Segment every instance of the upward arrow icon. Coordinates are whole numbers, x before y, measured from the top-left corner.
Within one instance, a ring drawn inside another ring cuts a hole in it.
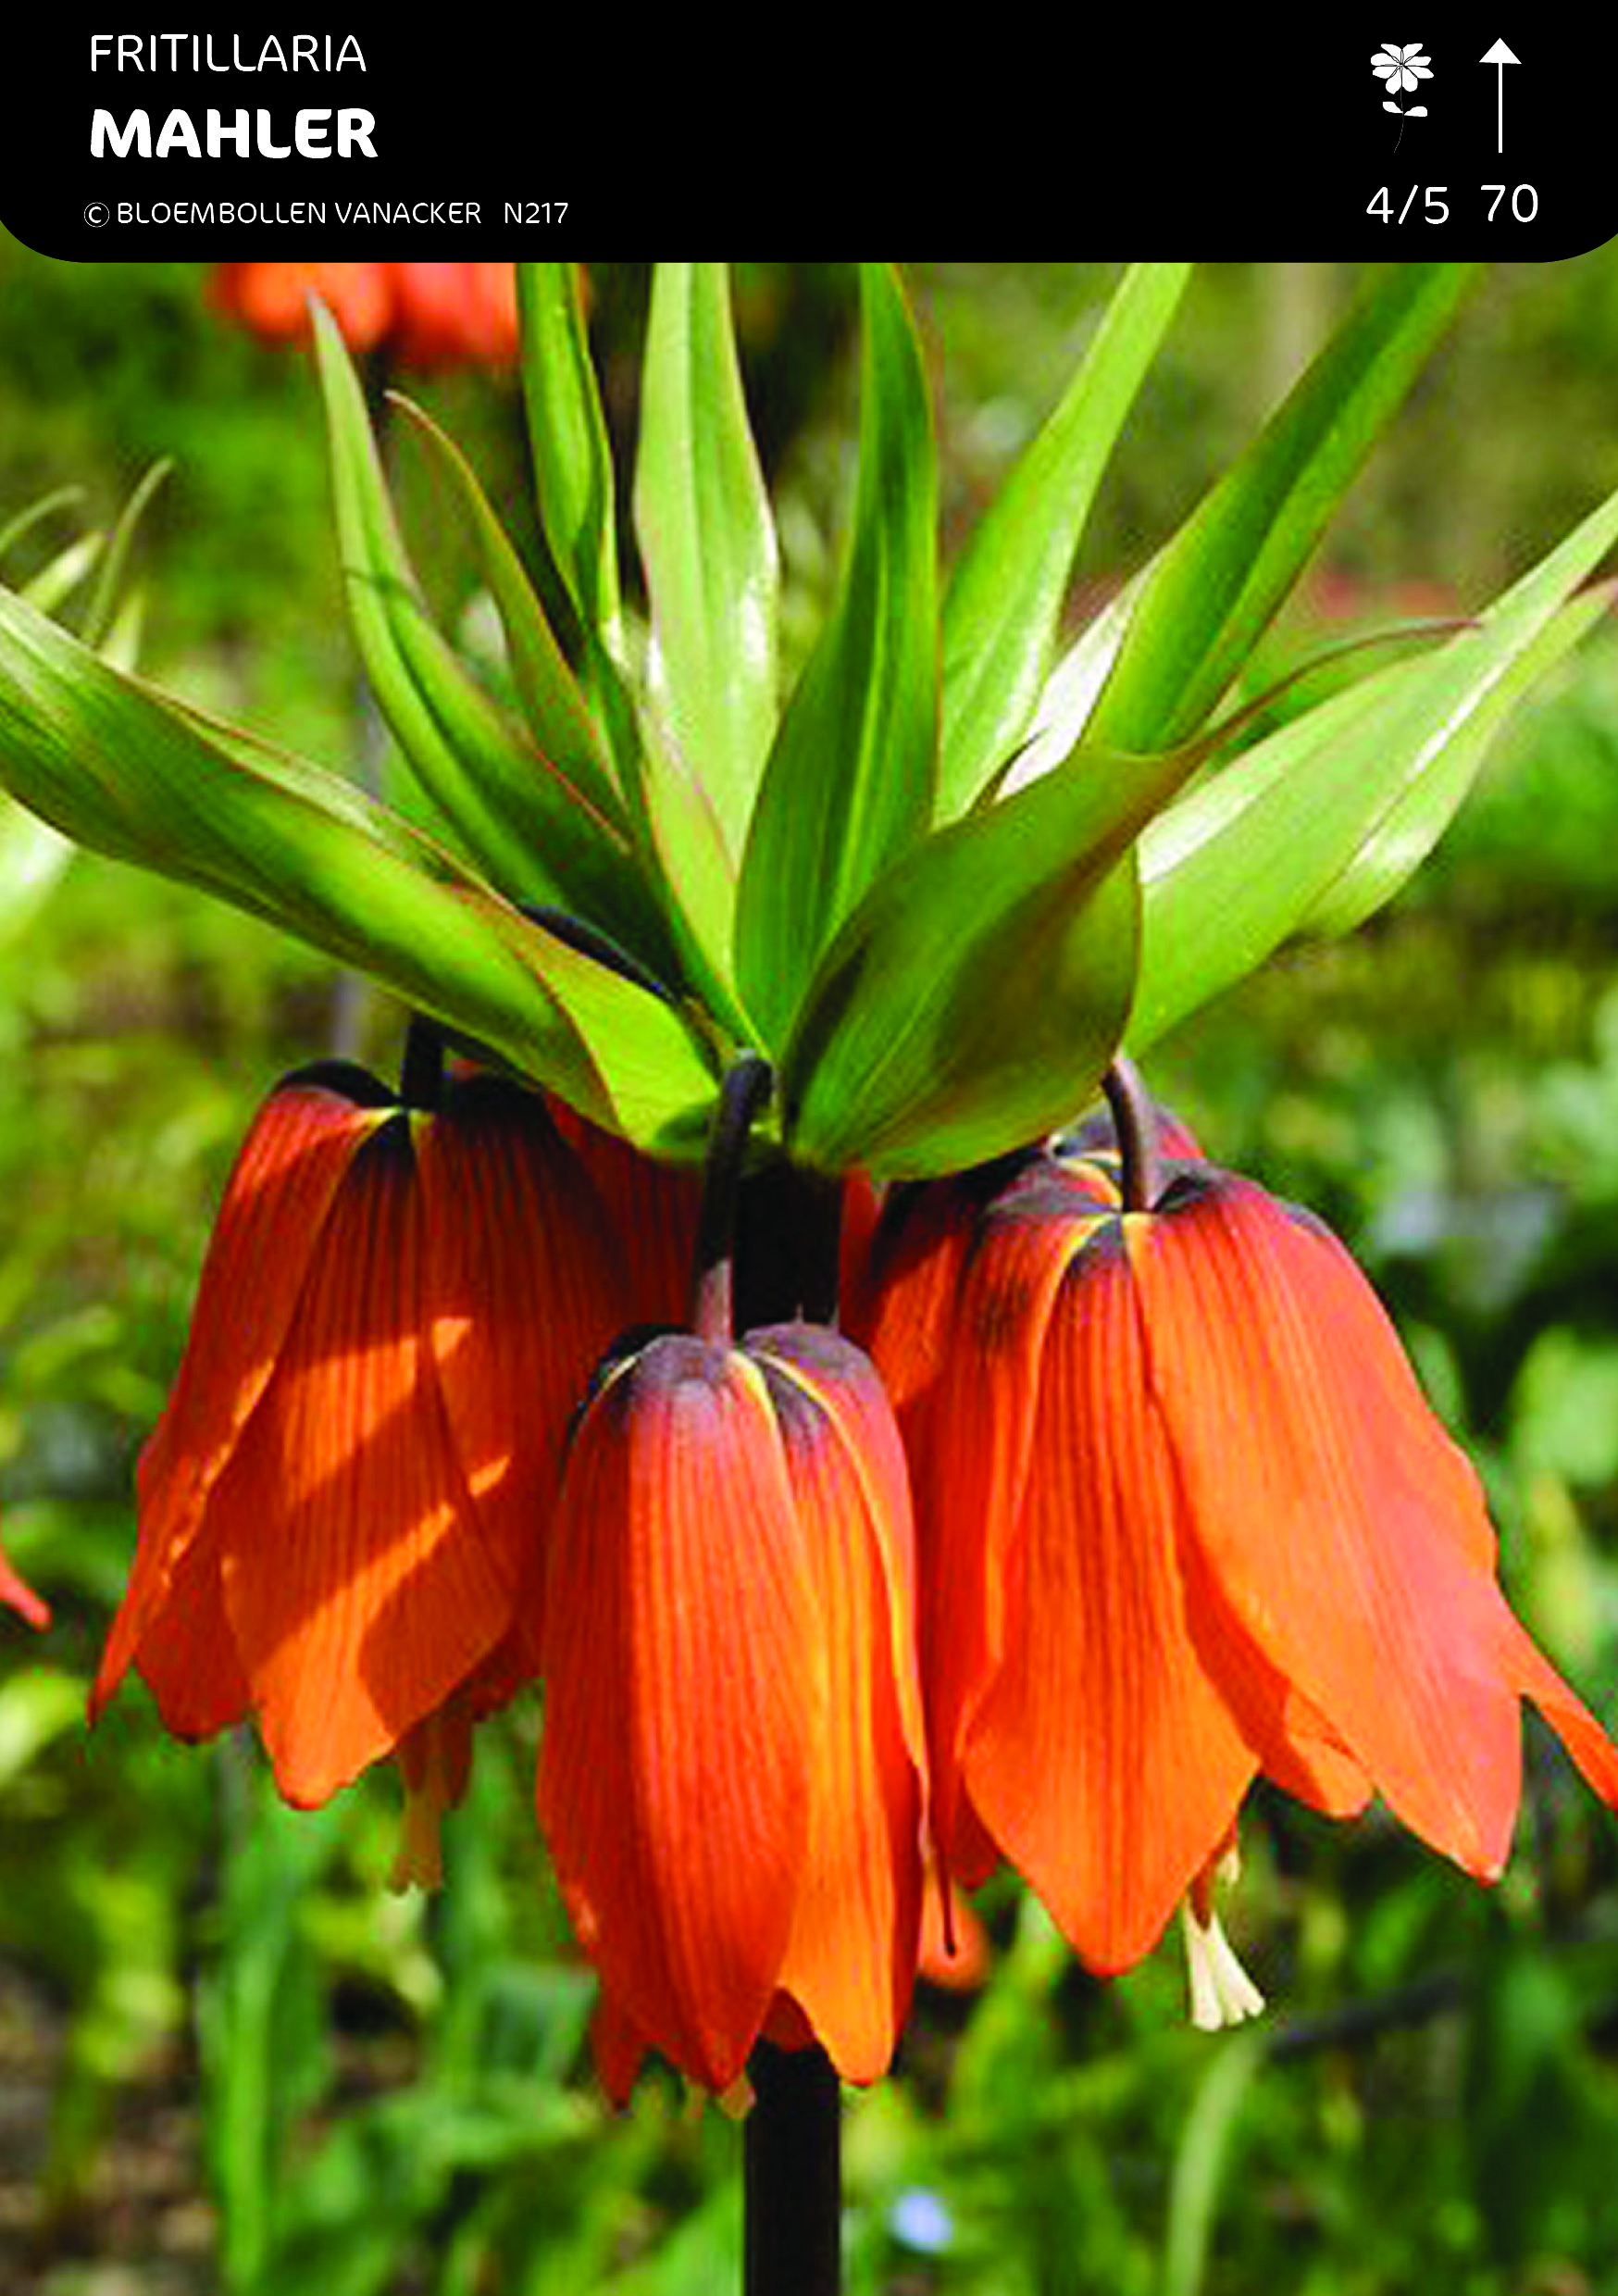
[[[1481,60],[1487,65],[1493,64],[1497,69],[1497,153],[1503,153],[1503,69],[1506,64],[1518,65],[1520,61],[1502,39],[1498,39]]]

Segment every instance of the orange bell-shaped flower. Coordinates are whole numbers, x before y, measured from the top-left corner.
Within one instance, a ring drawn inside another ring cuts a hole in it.
[[[1479,1878],[1496,1878],[1507,1854],[1520,1794],[1520,1700],[1537,1703],[1602,1799],[1618,1807],[1618,1751],[1528,1639],[1499,1591],[1493,1534],[1475,1474],[1425,1403],[1390,1325],[1346,1252],[1310,1217],[1203,1163],[1178,1163],[1150,1210],[1127,1210],[1106,1167],[1041,1158],[1023,1167],[985,1208],[958,1182],[903,1205],[879,1259],[867,1344],[898,1395],[915,1485],[937,1827],[949,1869],[973,1882],[1003,1855],[1025,1874],[1090,1966],[1115,1972],[1148,1951],[1182,1898],[1206,1975],[1226,1954],[1208,1899],[1245,1790],[1259,1771],[1320,1810],[1347,1816],[1377,1791],[1403,1823]]]
[[[445,1083],[434,1112],[403,1108],[363,1070],[327,1063],[285,1079],[257,1117],[232,1174],[205,1267],[186,1355],[164,1415],[140,1462],[138,1556],[93,1688],[98,1712],[132,1662],[176,1734],[200,1738],[254,1713],[286,1799],[318,1804],[371,1762],[396,1751],[430,1798],[463,1767],[455,1743],[472,1716],[532,1674],[543,1589],[543,1543],[569,1413],[627,1304],[620,1269],[592,1188],[535,1096],[487,1076]],[[427,1727],[454,1701],[449,1744]]]
[[[573,1441],[553,1531],[544,1652],[546,1714],[539,1781],[539,1812],[571,1918],[604,1982],[597,2059],[609,2091],[624,2095],[648,2045],[712,2090],[730,2088],[760,2036],[791,2046],[817,2039],[844,2078],[872,2081],[890,2060],[917,1966],[926,1761],[914,1639],[911,1516],[904,1461],[888,1402],[866,1357],[833,1332],[795,1324],[754,1331],[740,1343],[667,1333],[606,1369]]]

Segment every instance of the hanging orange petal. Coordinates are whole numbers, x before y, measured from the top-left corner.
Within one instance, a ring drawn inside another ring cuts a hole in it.
[[[918,1953],[926,1764],[920,1690],[915,1669],[913,1541],[906,1467],[891,1411],[869,1360],[834,1333],[801,1323],[752,1332],[745,1347],[764,1373],[784,1451],[804,1556],[816,1582],[815,1685],[808,1715],[809,1838],[793,1926],[778,1980],[845,2079],[868,2083],[888,2070],[909,2003]]]
[[[810,1711],[823,1692],[823,1662],[806,1630],[816,1591],[799,1530],[784,1451],[762,1373],[737,1350],[670,1334],[615,1368],[584,1415],[569,1456],[553,1533],[545,1636],[546,1709],[538,1804],[568,1912],[617,2012],[694,2080],[723,2090],[738,2077],[769,2007],[791,1931],[810,1828]]]
[[[908,1442],[915,1419],[944,1371],[958,1289],[979,1204],[961,1181],[942,1181],[924,1187],[902,1186],[890,1189],[865,1261],[864,1278],[851,1285],[842,1304],[842,1323],[850,1335],[877,1363]]]
[[[425,1332],[454,1450],[482,1537],[515,1591],[515,1613],[537,1650],[541,1628],[546,1527],[554,1503],[569,1419],[611,1338],[631,1319],[629,1291],[621,1254],[582,1164],[555,1131],[540,1097],[500,1079],[482,1077],[448,1084],[442,1111],[417,1129],[417,1153],[424,1241]]]
[[[988,1979],[993,1957],[989,1936],[981,1919],[963,1890],[947,1879],[936,1863],[929,1863],[924,1884],[922,1919],[917,1958],[917,1977],[943,1991],[962,1992],[977,1991]]]
[[[983,1878],[987,1867],[967,1853],[959,1789],[964,1748],[978,1703],[1000,1662],[1006,1632],[1009,1560],[1033,1453],[1040,1360],[1052,1309],[1068,1266],[1099,1217],[1064,1186],[1015,1187],[981,1217],[967,1192],[930,1192],[881,1286],[871,1341],[873,1357],[886,1382],[896,1375],[909,1404],[900,1414],[912,1469],[918,1539],[922,1651],[927,1691],[936,1828],[949,1870],[970,1882]]]
[[[547,1102],[559,1132],[578,1154],[595,1189],[624,1261],[630,1300],[626,1324],[684,1324],[691,1311],[702,1181],[697,1169],[653,1159],[553,1098]]]
[[[152,1693],[166,1728],[180,1739],[201,1741],[247,1718],[254,1705],[253,1691],[238,1657],[233,1633],[224,1607],[218,1541],[202,1538],[189,1546],[178,1560],[168,1583],[163,1602],[155,1606],[139,1640],[134,1664]]]
[[[1234,1176],[1209,1174],[1171,1192],[1156,1213],[1126,1221],[1144,1316],[1151,1389],[1168,1427],[1200,1548],[1242,1630],[1297,1690],[1407,1825],[1470,1871],[1490,1878],[1503,1866],[1521,1784],[1519,1692],[1536,1697],[1604,1794],[1618,1785],[1618,1762],[1582,1707],[1517,1629],[1491,1576],[1494,1542],[1475,1478],[1424,1402],[1392,1332],[1347,1255],[1321,1229]]]
[[[1190,1882],[1227,1833],[1258,1763],[1211,1673],[1182,1554],[1188,1531],[1175,1466],[1147,1390],[1139,1319],[1118,1222],[1103,1221],[1067,1267],[1058,1298],[1019,1317],[1016,1329],[1043,1334],[1024,1376],[1037,1402],[1031,1459],[1005,1575],[1012,1583],[995,1671],[966,1719],[961,1762],[965,1790],[987,1831],[1032,1885],[1089,1965],[1105,1973],[1128,1967],[1153,1945]],[[1069,1224],[1048,1219],[1014,1229],[1014,1242],[1050,1247]]]
[[[272,1094],[255,1120],[230,1176],[202,1272],[188,1344],[172,1393],[137,1468],[139,1541],[132,1578],[109,1635],[91,1697],[92,1716],[100,1714],[170,1595],[175,1576],[201,1526],[213,1489],[271,1379],[332,1204],[355,1154],[384,1117],[371,1079],[334,1064],[288,1079]]]
[[[868,1328],[871,1313],[872,1263],[886,1192],[863,1171],[849,1173],[842,1181],[839,1265],[839,1321],[853,1337]]]
[[[507,1630],[516,1592],[514,1560],[481,1538],[426,1344],[422,1227],[408,1117],[400,1115],[375,1132],[355,1155],[328,1216],[319,1259],[310,1270],[272,1381],[213,1494],[226,1610],[281,1792],[295,1803],[318,1803],[385,1752],[443,1700]]]

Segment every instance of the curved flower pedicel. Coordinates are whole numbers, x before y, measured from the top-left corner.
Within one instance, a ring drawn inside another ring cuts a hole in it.
[[[543,1584],[543,1541],[567,1416],[606,1339],[630,1310],[620,1264],[590,1182],[534,1095],[489,1077],[445,1082],[434,1112],[405,1108],[362,1069],[327,1063],[286,1079],[260,1112],[233,1171],[205,1267],[184,1363],[139,1469],[139,1543],[131,1582],[111,1630],[93,1696],[99,1712],[132,1663],[176,1734],[200,1738],[254,1714],[286,1799],[317,1805],[379,1757],[398,1753],[423,1822],[406,1846],[405,1871],[431,1876],[433,1804],[454,1799],[471,1718],[531,1674]]]
[[[897,1390],[915,1484],[923,1629],[938,1827],[951,1869],[975,1882],[1002,1855],[1030,1880],[1085,1961],[1101,1973],[1126,1969],[1151,1949],[1178,1903],[1189,1902],[1195,2013],[1206,2023],[1258,2006],[1213,1920],[1210,1896],[1248,1786],[1258,1772],[1329,1815],[1351,1815],[1377,1791],[1409,1828],[1481,1879],[1498,1878],[1508,1853],[1520,1788],[1520,1700],[1537,1703],[1602,1799],[1618,1807],[1618,1752],[1510,1613],[1495,1578],[1495,1543],[1475,1476],[1426,1406],[1385,1314],[1347,1254],[1316,1221],[1206,1163],[1178,1163],[1151,1210],[1128,1210],[1106,1167],[1044,1157],[1021,1168],[983,1205],[957,1184],[899,1206],[880,1257],[868,1344]]]
[[[604,1982],[597,2059],[610,2092],[626,2095],[644,2048],[653,2046],[693,2080],[719,2091],[737,2082],[760,2036],[791,2046],[816,2039],[844,2078],[868,2083],[887,2070],[908,2004],[919,1951],[925,1754],[914,1635],[911,1519],[904,1460],[887,1399],[866,1357],[833,1332],[797,1323],[753,1332],[736,1346],[688,1334],[665,1334],[606,1370],[574,1438],[553,1531],[544,1647],[546,1710],[538,1807],[571,1918]]]

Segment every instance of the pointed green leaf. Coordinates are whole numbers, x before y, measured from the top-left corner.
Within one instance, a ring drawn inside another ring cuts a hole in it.
[[[381,710],[417,779],[482,873],[507,893],[567,908],[611,931],[655,966],[668,960],[625,834],[514,727],[475,680],[431,622],[397,528],[357,378],[334,322],[317,306],[317,346],[330,432],[339,534],[355,635]]]
[[[1296,936],[1335,938],[1354,930],[1399,892],[1437,845],[1473,785],[1497,726],[1522,696],[1612,609],[1618,585],[1608,583],[1579,593],[1558,611],[1512,665],[1490,698],[1490,709],[1475,713],[1462,730],[1443,743],[1292,930]]]
[[[552,555],[584,629],[594,633],[613,658],[621,654],[614,477],[608,438],[589,348],[576,265],[563,262],[535,262],[517,265],[524,393],[541,516]]]
[[[440,468],[454,488],[505,633],[514,680],[537,748],[585,800],[615,825],[623,825],[623,800],[597,730],[521,562],[463,452],[428,414],[406,397],[394,400],[432,450]]]
[[[778,567],[774,523],[748,421],[732,327],[724,265],[668,263],[656,267],[649,321],[634,500],[635,519],[653,608],[650,684],[674,744],[710,798],[731,854],[739,858],[776,723]]]
[[[705,1121],[714,1086],[708,1061],[674,1008],[517,914],[446,853],[345,782],[164,699],[88,651],[22,601],[0,591],[0,781],[61,832],[88,846],[201,887],[363,970],[416,1006],[641,1144],[688,1147]]]
[[[76,505],[84,499],[85,488],[69,484],[54,490],[17,513],[0,528],[0,559],[37,525],[44,522],[63,508]]]
[[[733,862],[709,793],[680,755],[665,748],[658,728],[649,727],[642,759],[641,801],[645,809],[644,828],[666,896],[668,926],[682,957],[685,977],[716,1019],[741,1043],[751,1043],[758,1033],[744,1014],[735,988],[733,942],[736,882]]]
[[[100,564],[95,588],[81,632],[85,643],[101,649],[118,615],[124,574],[138,528],[144,512],[172,469],[172,458],[162,457],[148,469],[134,489],[115,525]]]
[[[1488,739],[1527,687],[1587,630],[1606,605],[1605,591],[1568,599],[1618,538],[1618,495],[1613,496],[1481,617],[1436,653],[1380,669],[1257,743],[1164,814],[1143,839],[1144,933],[1140,981],[1127,1036],[1139,1052],[1189,1013],[1256,967],[1292,933],[1342,930],[1396,890],[1436,840],[1475,773]]]
[[[43,613],[53,614],[89,578],[106,547],[106,537],[93,530],[66,545],[30,579],[20,593]]]
[[[841,930],[817,973],[784,1061],[781,1097],[790,1144],[805,1160],[835,1171],[861,1166],[882,1177],[920,1177],[956,1169],[1010,1150],[1072,1117],[1093,1091],[1122,1034],[1135,979],[1139,904],[1133,840],[1195,767],[1195,752],[1149,759],[1083,750],[1027,790],[932,834],[885,872]]]
[[[1095,614],[1047,678],[1039,698],[1024,743],[1002,780],[989,786],[992,795],[1009,794],[1060,765],[1082,738],[1117,653],[1150,568],[1134,576]]]
[[[737,919],[737,964],[743,998],[771,1043],[781,1042],[817,958],[879,873],[924,832],[932,816],[936,748],[936,478],[929,412],[920,354],[899,282],[888,267],[862,267],[863,343],[859,466],[853,534],[835,604],[789,704],[766,767],[743,860]]]
[[[1121,426],[1172,318],[1192,267],[1188,264],[1141,263],[1127,270],[1068,390],[984,518],[954,569],[944,609],[942,630],[942,695],[938,811],[942,820],[966,810],[1026,731],[1044,683],[1064,599],[1091,503]]]
[[[1404,397],[1478,266],[1410,263],[1394,266],[1375,282],[1253,443],[1156,560],[1142,591],[1105,690],[1088,726],[1088,739],[1133,750],[1171,746],[1197,728],[1240,669],[1257,638],[1302,569],[1335,507]]]

